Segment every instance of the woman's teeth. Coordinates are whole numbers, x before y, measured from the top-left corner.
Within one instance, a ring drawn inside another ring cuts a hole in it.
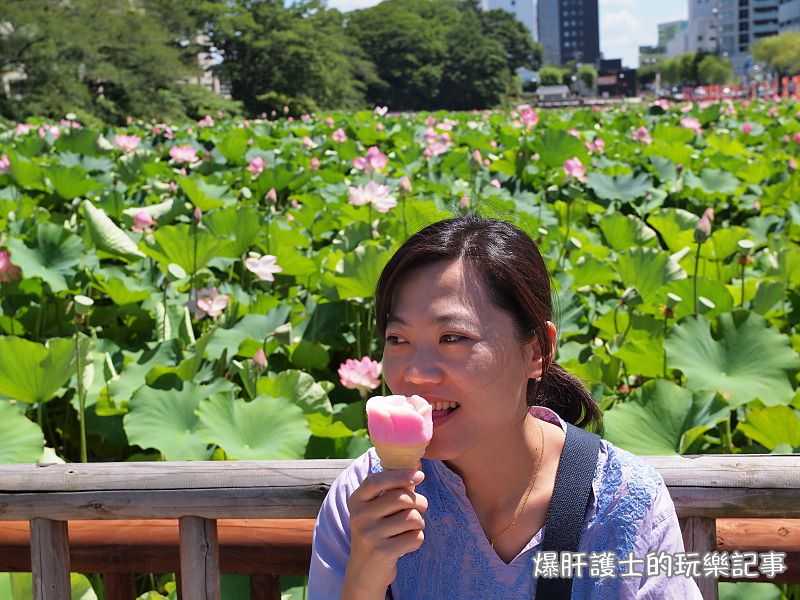
[[[459,406],[459,404],[455,402],[435,402],[431,403],[433,410],[443,410],[451,408],[455,408]]]

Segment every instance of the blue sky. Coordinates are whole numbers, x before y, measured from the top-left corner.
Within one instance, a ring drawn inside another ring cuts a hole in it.
[[[688,18],[688,0],[599,0],[600,34],[600,49],[606,58],[623,58],[624,65],[634,67],[638,66],[638,45],[654,45],[657,41],[657,23]],[[376,5],[380,0],[328,0],[328,6],[345,11]]]

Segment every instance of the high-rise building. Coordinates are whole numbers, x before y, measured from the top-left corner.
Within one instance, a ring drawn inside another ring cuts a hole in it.
[[[571,61],[582,63],[596,63],[599,58],[599,33],[598,0],[538,0],[538,20],[539,40],[543,46],[545,63],[558,65]]]
[[[792,30],[800,30],[800,0],[780,0],[780,4],[778,10],[779,26],[781,31]]]
[[[498,9],[507,11],[515,15],[519,21],[523,23],[530,32],[534,41],[538,41],[538,32],[536,24],[536,0],[481,0],[481,8],[484,10],[491,10]]]

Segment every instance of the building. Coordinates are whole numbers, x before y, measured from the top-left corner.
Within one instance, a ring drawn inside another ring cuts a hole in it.
[[[680,20],[658,24],[658,46],[639,46],[639,67],[644,66],[655,65],[668,58],[676,56],[683,53],[688,52],[688,20]]]
[[[623,96],[632,97],[637,95],[637,70],[623,67],[622,63],[622,59],[601,59],[599,62],[597,85],[598,94],[603,97]]]
[[[538,0],[537,25],[539,33],[539,40],[543,46],[545,64],[561,65],[568,62],[595,64],[600,57],[599,44],[599,29],[598,0]]]
[[[800,30],[800,0],[781,0],[779,6],[778,11],[779,27],[781,31],[794,30]]]

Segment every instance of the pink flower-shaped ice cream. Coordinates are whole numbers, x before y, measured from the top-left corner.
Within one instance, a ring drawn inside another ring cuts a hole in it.
[[[433,431],[432,414],[432,406],[420,396],[389,395],[391,396],[374,396],[367,401],[366,408],[369,434],[385,469],[413,469],[418,467],[419,461],[431,439]]]

